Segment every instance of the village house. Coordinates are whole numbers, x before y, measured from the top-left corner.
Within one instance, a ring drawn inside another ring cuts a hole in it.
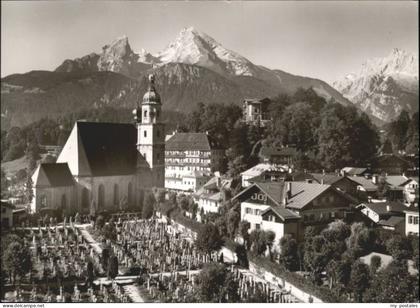
[[[352,180],[352,177],[342,176],[337,174],[319,173],[310,173],[315,181],[320,184],[328,184],[344,193],[345,193],[354,198],[358,198],[358,183]]]
[[[269,163],[260,163],[241,173],[242,188],[252,185],[259,177],[264,178],[269,177],[270,179],[274,178],[284,178],[288,171],[289,171],[289,167],[285,165],[283,166],[273,164]]]
[[[218,144],[215,139],[210,136],[206,133],[180,133],[176,132],[172,135],[167,137],[165,152],[165,188],[170,190],[186,192],[194,192],[208,181],[211,177],[212,172],[217,170],[212,170],[212,168],[217,168],[223,159],[224,151]]]
[[[259,157],[261,162],[282,165],[287,165],[293,168],[294,163],[296,159],[297,154],[297,150],[295,147],[291,146],[275,147],[271,146],[263,145],[259,152]]]
[[[373,222],[372,226],[376,225],[382,228],[390,230],[395,231],[401,234],[405,234],[405,216],[404,211],[408,209],[405,205],[400,202],[390,201],[383,202],[379,202],[363,203],[357,206],[358,210]]]
[[[385,180],[389,187],[390,192],[393,196],[392,200],[400,200],[408,204],[414,203],[417,195],[418,199],[418,193],[416,196],[416,192],[419,186],[418,179],[406,177],[403,173],[403,175],[394,175],[386,176]]]
[[[405,216],[405,234],[408,235],[419,235],[419,212],[418,203],[412,205],[404,210]]]
[[[201,222],[201,213],[205,214],[212,213],[218,213],[221,205],[227,200],[232,188],[232,179],[219,175],[221,174],[216,173],[216,175],[212,178],[199,189],[194,195],[194,199],[198,205],[198,211],[197,220]]]
[[[392,154],[386,154],[376,157],[372,162],[372,173],[382,174],[383,173],[391,175],[399,175],[404,173],[413,168],[413,163],[398,155]]]
[[[283,236],[285,231],[289,230],[294,237],[298,240],[302,240],[305,227],[311,225],[326,225],[335,219],[344,219],[351,218],[351,205],[352,200],[347,196],[330,185],[314,183],[297,182],[279,181],[281,182],[261,183],[256,183],[248,187],[233,198],[237,200],[241,203],[241,220],[246,221],[250,223],[250,231],[261,229],[272,230],[279,239]],[[270,217],[266,215],[274,215],[278,219]],[[284,224],[292,224],[286,228]],[[273,231],[275,225],[277,229]],[[291,231],[293,228],[296,232]]]
[[[133,111],[136,124],[77,121],[55,164],[41,164],[36,170],[33,176],[33,184],[34,196],[31,207],[34,212],[44,208],[59,210],[64,210],[68,212],[95,213],[137,206],[144,199],[144,193],[154,187],[164,187],[164,174],[165,136],[164,125],[161,120],[161,99],[155,88],[153,74],[149,78],[149,88],[143,97],[141,104]]]
[[[374,175],[370,178],[366,176],[352,176],[347,178],[357,184],[357,192],[356,194],[358,199],[361,200],[367,201],[372,199],[377,198],[379,177],[378,175]]]
[[[369,173],[368,168],[354,167],[345,167],[340,170],[340,175],[343,176],[363,176]]]

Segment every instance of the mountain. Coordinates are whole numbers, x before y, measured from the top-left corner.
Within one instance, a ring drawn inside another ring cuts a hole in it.
[[[68,59],[63,62],[60,66],[56,68],[55,72],[86,72],[109,71],[122,74],[131,77],[139,77],[141,73],[151,67],[150,65],[139,61],[139,55],[133,52],[130,45],[127,37],[124,36],[115,40],[111,44],[103,46],[101,54],[92,53],[86,56],[72,60]]]
[[[52,72],[38,71],[7,76],[1,80],[1,97],[2,127],[27,124],[44,116],[56,117],[60,114],[86,107],[98,108],[103,104],[130,106],[134,107],[147,89],[147,75],[151,73],[155,74],[158,87],[166,110],[181,111],[191,110],[199,102],[208,103],[212,102],[241,104],[244,98],[253,97],[259,98],[275,96],[281,93],[293,94],[299,87],[307,88],[312,87],[319,95],[342,104],[352,104],[336,90],[322,80],[294,75],[280,70],[273,70],[257,65],[235,52],[225,48],[208,35],[190,27],[182,30],[172,43],[160,52],[152,54],[143,49],[138,54],[133,51],[126,36],[116,39],[110,44],[104,46],[100,54],[92,53],[79,58],[66,60]]]
[[[403,109],[412,114],[417,111],[419,107],[418,102],[419,98],[418,87],[418,57],[411,53],[396,48],[387,57],[367,60],[362,66],[359,72],[349,74],[342,79],[333,83],[334,87],[347,98],[368,114],[378,119],[383,122],[389,122],[396,118]]]

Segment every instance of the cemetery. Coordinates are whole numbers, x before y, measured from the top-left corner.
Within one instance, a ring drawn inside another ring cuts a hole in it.
[[[30,270],[26,273],[18,274],[19,279],[10,271],[5,281],[2,301],[9,302],[100,302],[107,303],[150,302],[297,302],[295,298],[280,286],[268,282],[227,259],[219,251],[205,252],[198,249],[192,236],[186,232],[181,232],[171,223],[161,219],[140,219],[135,215],[114,215],[99,228],[98,223],[77,216],[66,218],[61,224],[53,220],[45,224],[38,223],[38,226],[31,226],[27,223],[13,229],[13,236],[22,247],[29,249],[30,261]],[[216,279],[218,287],[211,286],[210,290],[206,290],[205,283],[206,279]],[[205,295],[210,291],[215,293],[211,295]]]

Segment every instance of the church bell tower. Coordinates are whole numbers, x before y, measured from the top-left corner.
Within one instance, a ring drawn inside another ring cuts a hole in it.
[[[148,90],[143,97],[141,104],[133,111],[135,118],[137,129],[137,148],[139,152],[143,157],[151,173],[152,186],[157,187],[164,187],[165,161],[165,127],[161,120],[162,115],[161,108],[161,99],[155,88],[155,82],[154,75],[149,75],[149,86]]]

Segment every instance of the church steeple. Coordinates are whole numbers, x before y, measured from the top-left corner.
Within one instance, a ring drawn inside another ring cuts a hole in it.
[[[164,165],[165,143],[165,136],[164,125],[161,121],[161,97],[157,92],[155,86],[155,79],[154,75],[149,75],[149,85],[148,90],[144,95],[140,106],[139,106],[133,111],[137,125],[137,132],[138,136],[137,146],[138,150],[144,158],[147,163],[149,168],[153,171],[155,186],[160,187],[164,187]]]

